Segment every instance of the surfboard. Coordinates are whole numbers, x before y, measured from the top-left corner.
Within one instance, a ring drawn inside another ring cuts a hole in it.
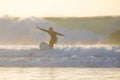
[[[48,50],[52,48],[45,42],[41,42],[39,46],[40,50]]]

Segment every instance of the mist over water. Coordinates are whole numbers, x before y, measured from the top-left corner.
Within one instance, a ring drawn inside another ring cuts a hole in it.
[[[39,37],[42,37],[38,35],[42,34],[38,31],[37,32],[36,26],[38,22],[42,24],[40,25],[45,25],[43,24],[48,25],[44,23],[48,23],[40,19],[32,18],[28,18],[16,20],[12,19],[14,18],[4,17],[6,18],[1,18],[0,23],[0,29],[1,27],[0,35],[1,39],[0,37],[1,41],[0,42],[4,44],[10,44],[8,43],[13,44],[23,44],[38,42],[38,40],[42,40],[40,39],[44,40],[45,39]]]
[[[28,45],[33,44],[37,44],[43,41],[48,42],[49,40],[49,35],[43,32],[36,29],[36,26],[39,26],[43,28],[48,29],[51,25],[55,30],[55,31],[59,32],[65,35],[65,37],[58,37],[58,44],[94,44],[103,43],[107,40],[109,35],[112,31],[110,30],[115,30],[120,27],[117,26],[115,27],[116,23],[118,23],[119,22],[113,19],[112,27],[106,28],[106,27],[102,30],[106,30],[105,32],[97,33],[98,28],[96,31],[93,24],[93,28],[91,24],[94,22],[99,23],[101,22],[97,22],[97,20],[90,23],[88,18],[88,21],[83,22],[84,24],[83,26],[80,22],[80,24],[79,25],[77,21],[73,19],[73,23],[69,22],[65,22],[67,21],[63,18],[64,21],[61,21],[61,24],[59,20],[57,22],[57,19],[53,21],[54,20],[51,20],[43,18],[30,17],[28,18],[15,18],[7,16],[5,16],[0,18],[0,44],[26,44]],[[74,25],[74,27],[70,26],[67,25],[71,25],[69,24]],[[75,28],[76,29],[71,29],[71,28]],[[69,17],[67,20],[69,21]],[[109,24],[107,21],[106,24],[108,23]],[[88,28],[92,27],[91,28],[91,29]],[[79,27],[81,27],[82,25],[82,28]],[[97,27],[97,25],[95,26]],[[85,23],[86,22],[86,25]]]

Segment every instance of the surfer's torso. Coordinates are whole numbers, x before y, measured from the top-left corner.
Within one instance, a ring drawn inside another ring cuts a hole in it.
[[[49,38],[55,42],[57,42],[57,35],[56,37],[57,33],[54,31],[48,31],[48,35],[49,34],[51,38]]]

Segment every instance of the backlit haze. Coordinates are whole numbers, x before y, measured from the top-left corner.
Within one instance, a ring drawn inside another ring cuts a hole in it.
[[[6,15],[18,17],[18,16],[21,17],[27,17],[31,16],[42,17],[76,17],[93,16],[116,16],[120,15],[120,0],[0,0],[0,16]]]

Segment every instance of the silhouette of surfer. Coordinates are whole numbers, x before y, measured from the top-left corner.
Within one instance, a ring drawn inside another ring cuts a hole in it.
[[[37,26],[36,28],[43,31],[48,33],[50,36],[49,46],[52,47],[54,47],[54,45],[57,41],[57,35],[61,36],[65,36],[62,34],[54,31],[52,27],[48,27],[50,28],[48,30],[41,28]]]

